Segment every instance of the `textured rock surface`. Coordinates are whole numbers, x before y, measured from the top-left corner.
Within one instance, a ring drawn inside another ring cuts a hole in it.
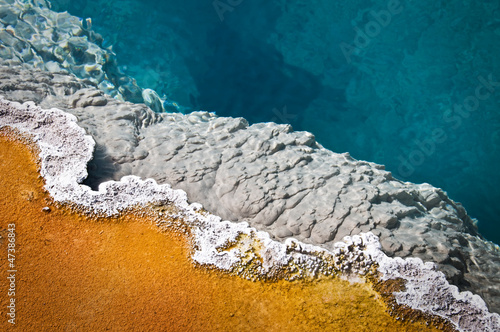
[[[85,28],[82,20],[65,12],[59,13],[50,10],[50,6],[46,0],[31,1],[27,0],[0,0],[0,57],[5,60],[9,59],[14,62],[28,63],[36,67],[52,72],[68,71],[94,85],[116,98],[133,102],[143,102],[142,89],[138,87],[134,79],[127,76],[119,70],[112,51],[103,47],[103,38],[91,30],[91,21],[87,22]],[[158,112],[162,109],[161,103],[157,108]]]
[[[98,90],[64,73],[58,74],[32,70],[28,65],[21,66],[0,67],[0,93],[10,100],[23,101],[33,100],[45,108],[57,107],[77,116],[79,124],[94,138],[97,144],[89,170],[90,176],[87,183],[95,187],[100,182],[132,174],[170,184],[173,188],[186,190],[190,200],[202,203],[207,210],[229,220],[244,221],[281,241],[291,237],[329,249],[345,236],[370,231],[380,237],[383,250],[390,256],[407,257],[411,256],[438,263],[439,269],[446,274],[449,280],[461,288],[481,295],[495,312],[500,310],[500,249],[477,234],[473,223],[461,205],[450,200],[444,192],[427,184],[418,185],[397,181],[382,166],[352,159],[347,155],[336,154],[321,147],[310,133],[292,131],[289,126],[266,123],[249,126],[244,119],[220,118],[208,113],[176,114],[156,114],[145,106],[117,101],[104,95]]]
[[[274,277],[284,270],[284,277],[292,280],[297,277],[325,275],[336,273],[367,274],[375,262],[384,279],[403,278],[406,282],[406,290],[395,294],[397,302],[433,315],[438,315],[454,324],[461,331],[497,331],[500,326],[500,315],[489,313],[485,303],[480,297],[469,292],[458,292],[457,287],[449,285],[441,272],[436,272],[433,263],[423,263],[419,258],[400,259],[389,258],[382,252],[377,238],[371,233],[344,237],[344,242],[336,242],[329,251],[319,247],[301,243],[293,239],[287,239],[284,244],[271,240],[268,233],[257,231],[246,223],[232,223],[205,212],[199,212],[201,207],[198,203],[188,204],[185,193],[179,190],[172,190],[169,185],[159,185],[152,179],[144,181],[134,176],[124,177],[119,182],[111,181],[102,184],[97,191],[93,191],[87,186],[79,184],[86,175],[86,164],[91,158],[94,142],[76,123],[76,117],[56,109],[42,110],[31,102],[21,105],[0,99],[0,128],[7,126],[29,135],[40,149],[41,173],[46,182],[46,188],[56,201],[72,203],[89,211],[111,215],[128,208],[152,203],[171,204],[174,208],[166,218],[159,217],[155,224],[161,227],[178,218],[193,231],[193,259],[201,264],[209,264],[221,269],[234,272],[246,278]]]

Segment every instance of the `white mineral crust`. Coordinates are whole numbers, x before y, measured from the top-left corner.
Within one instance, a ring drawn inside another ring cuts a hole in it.
[[[227,244],[237,242],[242,235],[248,236],[250,243],[260,243],[260,248],[256,254],[262,258],[263,263],[250,277],[264,277],[291,266],[297,266],[303,270],[304,275],[314,275],[325,272],[329,265],[328,257],[335,262],[335,269],[349,268],[349,273],[367,273],[364,268],[376,263],[383,279],[401,278],[406,280],[406,290],[395,294],[397,302],[427,313],[440,316],[454,324],[460,331],[498,331],[500,327],[500,315],[489,312],[482,298],[469,292],[459,292],[457,287],[449,284],[443,273],[437,271],[434,263],[424,263],[418,258],[391,258],[384,254],[377,237],[371,232],[344,238],[344,242],[332,243],[331,251],[310,244],[306,244],[290,238],[282,243],[271,239],[269,234],[255,229],[245,222],[237,223],[226,221],[207,212],[200,212],[201,205],[197,203],[189,204],[186,193],[151,179],[143,180],[135,176],[127,176],[118,181],[109,181],[101,184],[98,191],[93,191],[90,187],[81,184],[87,175],[86,165],[92,159],[95,143],[78,124],[76,117],[57,109],[42,110],[32,102],[21,104],[1,98],[0,103],[0,127],[11,127],[32,138],[40,149],[41,173],[45,180],[47,190],[55,201],[76,205],[88,212],[109,215],[114,215],[126,209],[153,203],[173,204],[177,210],[175,217],[181,218],[186,225],[193,229],[193,259],[200,264],[211,265],[223,270],[234,271],[243,266],[243,257],[249,254],[242,245],[227,250]]]

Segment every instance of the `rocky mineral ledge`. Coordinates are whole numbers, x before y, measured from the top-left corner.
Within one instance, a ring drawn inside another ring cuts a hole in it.
[[[55,201],[73,205],[93,214],[104,215],[116,215],[121,211],[136,207],[169,205],[168,220],[179,220],[191,230],[193,245],[192,257],[195,262],[238,274],[249,279],[285,278],[291,280],[306,277],[352,274],[372,276],[375,271],[381,280],[391,280],[402,279],[405,283],[405,289],[394,293],[397,304],[420,310],[426,314],[441,317],[461,331],[497,331],[500,327],[500,315],[489,313],[484,301],[480,297],[469,292],[459,292],[457,287],[449,285],[442,273],[437,271],[432,263],[423,263],[419,258],[389,258],[382,252],[377,238],[371,233],[345,237],[344,242],[330,243],[328,250],[288,238],[282,243],[272,240],[267,233],[255,230],[246,223],[231,223],[204,211],[199,204],[188,204],[185,192],[171,189],[169,185],[159,185],[153,180],[144,181],[134,176],[123,177],[119,182],[111,181],[101,184],[98,191],[94,191],[88,186],[80,184],[87,175],[86,165],[91,160],[95,142],[77,123],[76,117],[57,109],[44,110],[31,103],[21,104],[0,100],[0,127],[12,128],[25,135],[30,135],[39,148],[41,161],[41,173],[46,183],[45,188]],[[335,161],[343,157],[343,167],[352,165],[353,170],[374,165],[354,161],[344,156],[338,157],[319,147],[313,141],[297,143],[303,134],[277,130],[275,135],[268,138],[272,146],[272,138],[283,134],[285,139],[295,136],[294,143],[290,142],[279,150],[287,150],[287,145],[303,149],[306,142]],[[186,116],[195,128],[197,123],[210,123],[213,130],[223,130],[228,139],[237,132],[246,128],[241,119],[215,119],[204,121],[199,120],[206,114]],[[115,115],[133,121],[135,116],[127,117],[120,113],[126,107],[134,110],[142,106],[115,103]],[[142,114],[156,119],[156,124],[169,120],[144,109]],[[95,94],[90,90],[84,90],[76,104],[89,93]],[[261,129],[273,125],[259,125],[255,129]],[[171,123],[182,122],[181,116],[177,116],[177,120]],[[233,123],[232,130],[227,130],[228,123]],[[165,221],[158,220],[157,225],[161,227]],[[258,140],[252,135],[247,140]],[[117,118],[110,123],[121,122]]]
[[[379,237],[385,254],[394,257],[418,257],[425,261],[435,262],[451,283],[481,296],[495,313],[500,311],[500,248],[477,234],[474,223],[460,204],[454,202],[441,190],[426,184],[419,185],[398,181],[380,165],[354,160],[346,154],[336,154],[321,147],[310,133],[294,132],[287,126],[267,123],[249,126],[244,119],[220,118],[208,113],[198,112],[187,115],[177,114],[156,114],[144,105],[122,102],[108,97],[91,85],[65,72],[51,73],[34,69],[30,64],[20,65],[8,60],[0,69],[0,92],[8,99],[21,102],[32,100],[44,108],[56,107],[77,117],[77,122],[96,142],[93,158],[89,165],[90,177],[84,182],[94,188],[103,181],[133,175],[156,180],[187,192],[189,199],[203,204],[206,209],[225,219],[248,222],[251,226],[269,233],[272,238],[282,242],[290,237],[331,250],[344,236],[372,232]],[[83,180],[87,174],[82,163],[78,180]],[[92,158],[92,152],[87,150],[86,155],[75,156],[87,160]]]

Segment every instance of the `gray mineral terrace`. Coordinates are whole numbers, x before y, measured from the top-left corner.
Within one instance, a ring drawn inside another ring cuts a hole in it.
[[[209,211],[227,220],[248,222],[251,226],[268,233],[279,242],[291,237],[329,250],[345,236],[370,231],[379,237],[384,251],[388,256],[405,257],[418,257],[425,261],[435,262],[451,283],[480,295],[496,313],[500,311],[500,248],[477,233],[474,223],[460,204],[453,201],[441,190],[428,184],[405,183],[393,178],[381,165],[355,160],[347,154],[337,154],[321,147],[310,133],[293,131],[289,126],[265,123],[249,126],[243,118],[221,118],[205,111],[188,114],[157,114],[144,105],[122,102],[104,95],[101,91],[65,72],[56,73],[34,70],[28,64],[16,65],[0,66],[0,92],[9,100],[23,102],[32,100],[44,108],[56,107],[77,117],[78,123],[96,142],[93,158],[88,167],[89,177],[85,183],[96,189],[103,180],[118,180],[128,174],[150,179],[186,191],[189,201],[200,202]]]
[[[184,225],[190,228],[193,235],[193,260],[200,264],[213,266],[219,269],[232,272],[249,279],[267,278],[280,275],[290,280],[307,276],[329,275],[334,274],[363,276],[372,272],[375,266],[383,280],[400,278],[406,281],[405,290],[394,294],[397,302],[428,314],[439,316],[453,324],[459,331],[497,331],[500,327],[500,315],[490,312],[481,297],[470,292],[459,292],[457,287],[449,284],[443,273],[437,271],[433,263],[424,263],[420,258],[391,258],[384,254],[377,237],[370,232],[345,237],[343,242],[331,243],[329,250],[288,238],[282,243],[271,239],[268,233],[257,230],[245,222],[238,223],[226,221],[202,210],[199,203],[188,204],[186,192],[172,189],[168,184],[159,185],[152,179],[142,180],[135,176],[127,176],[118,181],[110,181],[100,184],[98,192],[80,183],[87,175],[86,165],[92,157],[94,142],[77,123],[77,119],[72,115],[57,109],[43,110],[30,101],[23,105],[0,98],[0,128],[10,127],[29,137],[38,145],[41,162],[41,173],[46,183],[45,187],[55,201],[74,205],[90,213],[113,215],[130,208],[158,204],[173,206],[169,216],[159,216],[155,224],[161,227],[180,219]]]

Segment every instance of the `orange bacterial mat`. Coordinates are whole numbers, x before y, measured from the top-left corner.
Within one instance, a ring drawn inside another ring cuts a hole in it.
[[[184,235],[160,231],[147,220],[131,214],[117,218],[92,218],[64,207],[58,208],[43,189],[43,180],[39,175],[35,156],[25,143],[8,137],[5,133],[0,136],[0,242],[1,270],[0,295],[1,302],[0,330],[35,331],[309,331],[426,331],[434,330],[422,323],[400,322],[389,315],[385,304],[369,283],[351,283],[335,278],[316,280],[265,282],[255,282],[194,266],[189,257],[189,242]],[[15,234],[15,254],[8,260],[9,233]],[[9,323],[9,302],[15,298],[15,325]],[[7,279],[9,267],[14,267],[15,278]],[[8,296],[10,286],[15,288],[15,295]],[[9,232],[9,224],[14,224],[15,231]],[[48,206],[51,211],[42,211]]]

